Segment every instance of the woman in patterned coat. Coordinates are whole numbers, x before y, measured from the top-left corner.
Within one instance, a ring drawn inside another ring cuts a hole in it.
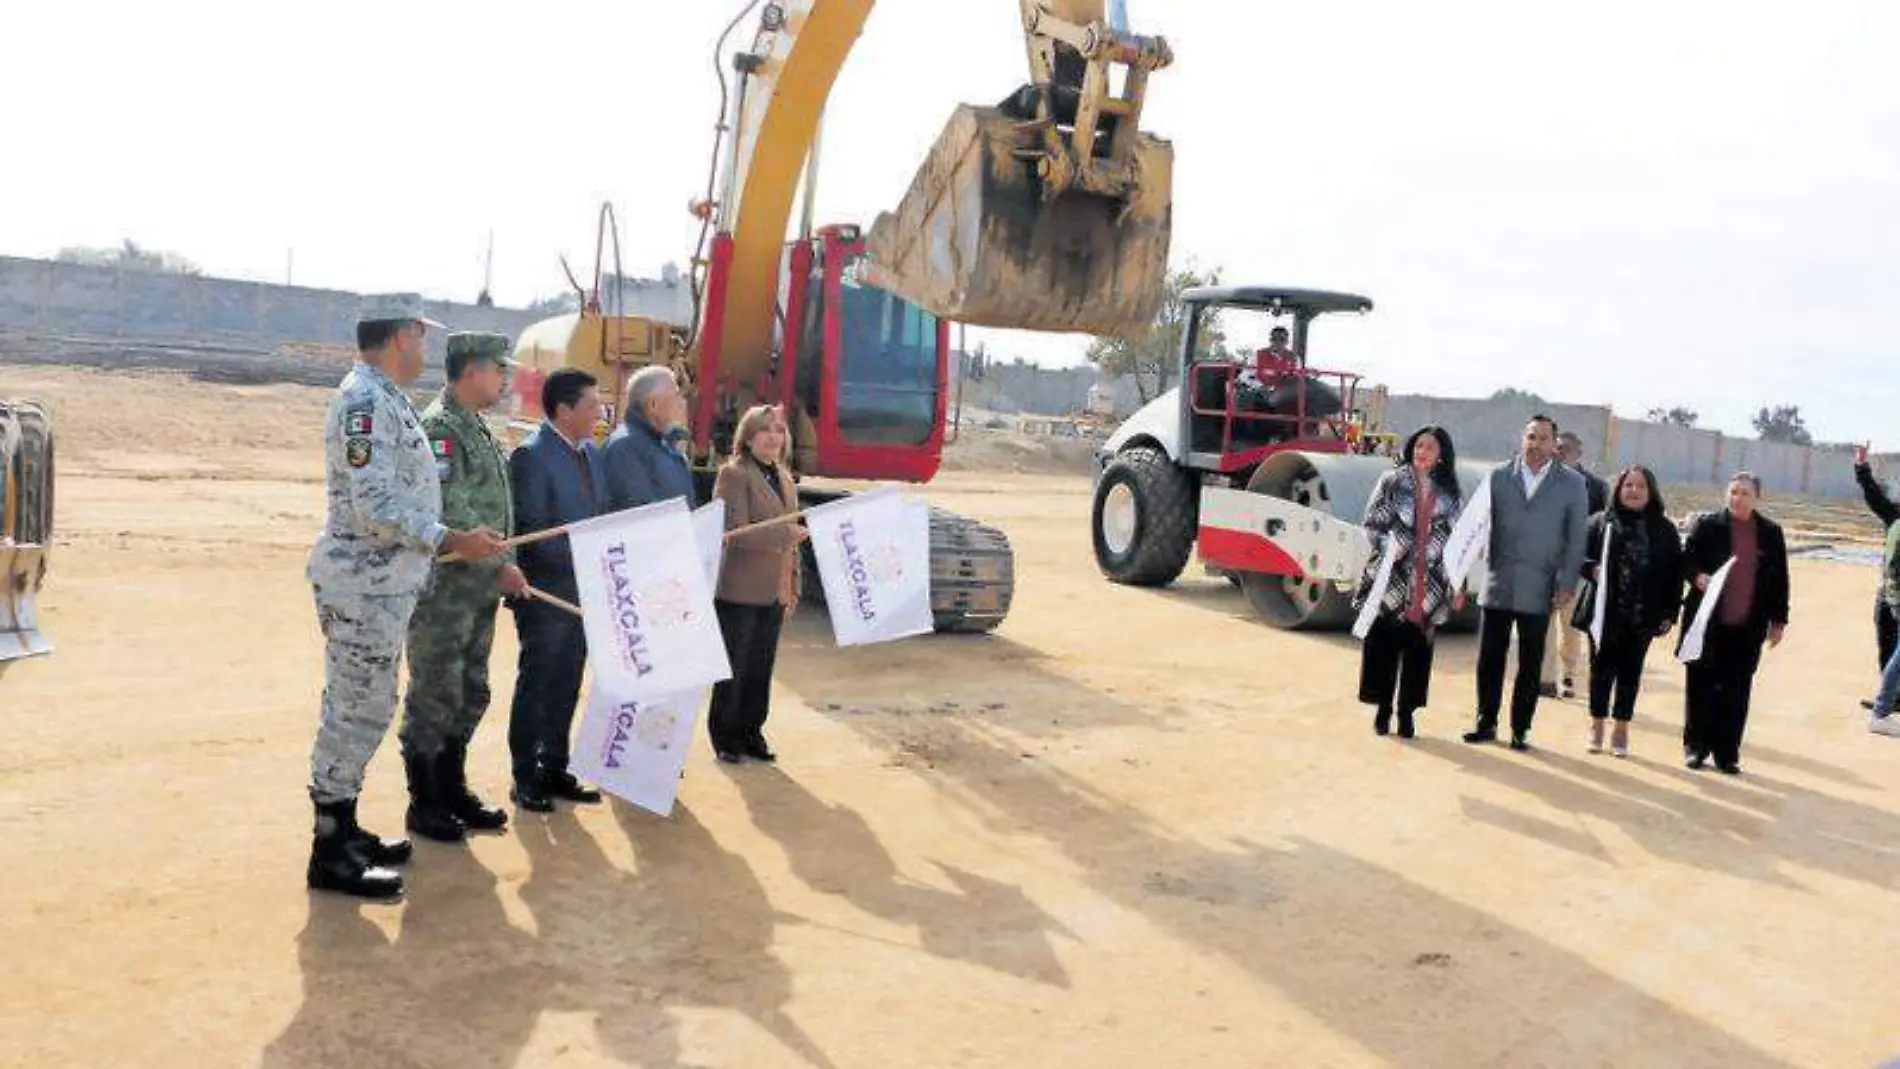
[[[1405,444],[1399,466],[1381,478],[1370,499],[1362,524],[1373,540],[1373,553],[1354,599],[1354,609],[1361,609],[1372,592],[1384,552],[1396,554],[1391,576],[1363,646],[1358,700],[1376,707],[1374,731],[1386,736],[1396,711],[1400,738],[1415,736],[1414,713],[1427,704],[1436,629],[1464,603],[1462,592],[1452,592],[1445,568],[1445,551],[1463,503],[1452,440],[1444,429],[1430,425],[1414,433]]]

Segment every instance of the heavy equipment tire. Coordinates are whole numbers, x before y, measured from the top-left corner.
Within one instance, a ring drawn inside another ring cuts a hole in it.
[[[1141,446],[1123,451],[1106,467],[1095,489],[1091,523],[1093,547],[1099,568],[1109,580],[1127,585],[1160,586],[1173,582],[1185,568],[1195,538],[1197,502],[1192,479],[1157,448]]]

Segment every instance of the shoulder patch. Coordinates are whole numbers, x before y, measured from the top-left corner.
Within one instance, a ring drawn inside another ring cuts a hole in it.
[[[345,428],[346,434],[352,437],[365,436],[372,433],[373,425],[373,418],[371,412],[367,410],[347,412],[345,420]]]
[[[449,461],[445,460],[437,460],[436,467],[439,481],[446,482],[452,479],[453,468]]]
[[[454,452],[454,440],[452,436],[445,435],[431,440],[431,448],[437,458],[445,460],[452,457]]]
[[[352,468],[361,468],[367,466],[372,456],[372,442],[366,437],[350,437],[346,444],[346,460]]]

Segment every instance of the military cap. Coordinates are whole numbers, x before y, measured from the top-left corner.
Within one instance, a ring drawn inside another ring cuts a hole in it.
[[[426,316],[421,295],[411,293],[368,295],[361,298],[357,319],[357,323],[415,321],[436,329],[446,329],[443,324]]]
[[[511,344],[507,336],[499,333],[485,332],[455,332],[446,337],[446,355],[448,359],[460,361],[464,363],[475,360],[488,360],[505,369],[513,367],[514,363],[509,356]]]

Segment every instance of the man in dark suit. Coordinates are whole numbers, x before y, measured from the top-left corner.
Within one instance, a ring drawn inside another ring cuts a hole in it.
[[[602,454],[603,486],[603,511],[613,512],[682,497],[689,508],[697,505],[693,473],[683,451],[691,438],[686,400],[672,371],[654,364],[634,373],[628,381],[624,421],[612,434]]]
[[[536,812],[552,812],[555,798],[581,803],[599,802],[600,792],[584,787],[568,769],[570,733],[587,654],[582,619],[538,600],[520,599],[512,605],[519,638],[518,678],[512,704],[509,738],[514,780],[513,798],[520,807]],[[542,390],[543,423],[509,458],[517,532],[526,534],[592,518],[600,513],[604,492],[600,457],[591,435],[602,410],[595,377],[579,369],[562,368],[549,373]],[[533,588],[574,603],[579,599],[570,546],[566,538],[554,538],[518,547],[518,564]]]
[[[1491,523],[1477,675],[1478,714],[1475,729],[1464,736],[1466,743],[1495,742],[1511,635],[1516,630],[1519,654],[1511,708],[1511,749],[1525,751],[1539,695],[1542,664],[1552,614],[1568,611],[1584,558],[1588,516],[1586,490],[1582,477],[1554,459],[1556,424],[1540,414],[1525,425],[1521,456],[1495,469],[1489,477]]]

